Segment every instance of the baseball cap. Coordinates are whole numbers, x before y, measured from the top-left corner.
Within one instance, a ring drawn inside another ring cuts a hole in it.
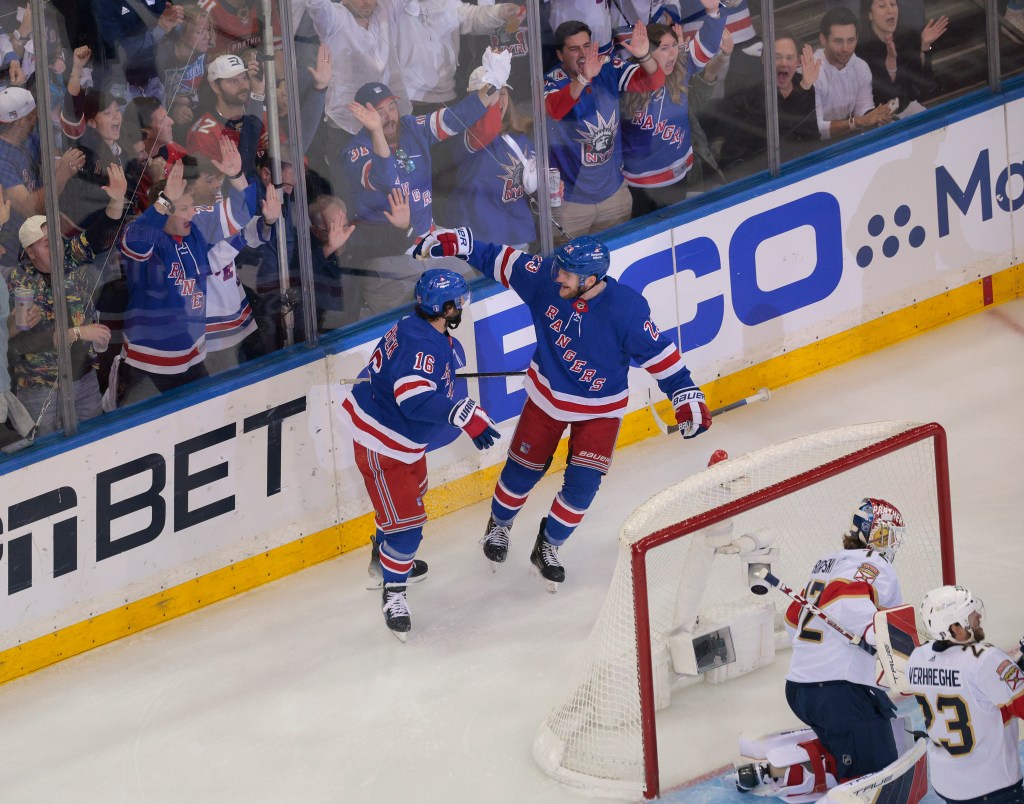
[[[9,87],[0,91],[0,122],[8,123],[24,118],[36,108],[36,103],[30,91],[20,87]]]
[[[378,82],[370,82],[365,84],[357,90],[354,100],[357,104],[364,105],[368,103],[375,106],[386,100],[398,97],[385,84]]]
[[[215,80],[232,78],[242,73],[246,72],[246,67],[241,58],[236,55],[230,54],[226,54],[218,57],[210,64],[207,70],[207,77],[211,82]]]
[[[485,73],[485,68],[481,66],[475,69],[470,75],[468,80],[467,91],[472,92],[477,91],[490,84],[482,79]],[[507,82],[502,85],[509,89],[513,89]]]
[[[26,219],[19,229],[19,241],[23,249],[28,247],[44,237],[43,227],[47,224],[46,216],[41,215],[35,215]]]

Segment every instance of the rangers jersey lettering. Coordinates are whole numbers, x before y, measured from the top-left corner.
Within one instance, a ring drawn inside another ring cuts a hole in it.
[[[677,347],[652,323],[649,306],[641,294],[607,277],[605,290],[589,301],[560,298],[558,284],[551,279],[551,261],[512,248],[476,241],[469,261],[475,268],[515,291],[531,311],[537,346],[524,383],[528,397],[553,419],[566,422],[623,417],[628,401],[628,371],[631,359],[657,379],[659,388],[671,399],[675,392],[694,385]]]
[[[451,427],[448,418],[455,404],[455,371],[463,364],[461,344],[449,335],[440,333],[430,324],[416,315],[401,319],[378,343],[368,365],[370,381],[356,384],[351,395],[342,402],[342,412],[348,423],[354,440],[369,450],[408,464],[414,463],[424,455],[429,441],[446,427]]]
[[[803,593],[805,597],[852,633],[862,636],[868,635],[875,612],[881,608],[890,608],[903,603],[900,582],[892,565],[878,552],[864,549],[844,550],[827,555],[816,562]],[[843,680],[867,686],[876,686],[875,659],[817,618],[803,610],[794,601],[786,612],[786,627],[792,634],[793,655],[787,679],[799,683]]]
[[[211,246],[195,226],[186,237],[171,236],[162,230],[167,218],[151,206],[124,229],[119,245],[121,253],[127,258],[125,269],[129,292],[129,304],[125,316],[124,337],[127,363],[153,373],[178,375],[205,359],[206,300],[207,277],[212,273],[220,273],[246,244],[240,233]]]
[[[907,662],[907,682],[922,710],[929,737],[928,754],[929,777],[935,791],[945,798],[953,800],[973,799],[1015,784],[1022,779],[1017,737],[1018,725],[1012,718],[1024,716],[1024,672],[1000,649],[987,643],[960,645],[949,642],[930,642],[916,648]]]
[[[673,101],[671,88],[667,85],[650,94],[647,106],[622,120],[623,174],[631,186],[662,187],[678,182],[690,170],[693,160],[687,92],[680,92],[678,101]],[[724,14],[716,18],[706,17],[701,29],[686,45],[687,65],[684,84],[689,84],[691,77],[701,71],[718,51],[725,23]],[[680,70],[677,64],[673,72]]]

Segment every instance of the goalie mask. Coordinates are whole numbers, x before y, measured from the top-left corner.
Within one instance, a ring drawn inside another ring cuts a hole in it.
[[[934,640],[955,641],[950,628],[955,624],[965,629],[975,642],[984,639],[984,630],[980,627],[985,614],[983,602],[964,587],[947,585],[933,590],[926,594],[920,606],[921,620],[927,635]],[[973,628],[970,619],[976,611],[980,617],[977,629]]]
[[[864,498],[854,512],[850,534],[855,539],[865,548],[879,551],[891,564],[904,538],[906,530],[901,512],[892,504],[884,500],[876,498]]]

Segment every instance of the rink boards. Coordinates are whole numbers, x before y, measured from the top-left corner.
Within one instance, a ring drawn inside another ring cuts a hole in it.
[[[283,355],[215,387],[86,425],[80,434],[0,463],[0,542],[6,603],[0,610],[0,681],[9,679],[366,544],[374,525],[338,408],[349,387],[339,381],[357,377],[386,324],[292,355]],[[645,293],[656,323],[683,346],[687,364],[714,407],[748,395],[760,387],[776,388],[1021,294],[1024,277],[1024,102],[1019,93],[988,97],[900,131],[880,145],[851,145],[825,163],[737,192],[698,211],[627,227],[611,238],[614,276]],[[466,347],[468,370],[487,372],[523,369],[535,341],[527,312],[513,294],[492,288],[479,292],[458,334]],[[499,447],[481,454],[453,428],[430,452],[429,511],[435,515],[488,498],[504,456]],[[477,398],[509,436],[524,399],[520,379],[474,381],[464,392]],[[619,443],[633,442],[658,433],[645,407],[650,378],[634,369],[630,405]]]

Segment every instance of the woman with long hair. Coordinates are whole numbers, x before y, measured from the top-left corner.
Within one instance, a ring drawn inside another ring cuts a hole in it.
[[[465,152],[457,161],[458,167],[453,195],[449,203],[447,217],[459,226],[469,226],[480,241],[512,244],[523,247],[537,239],[537,228],[529,203],[529,196],[537,190],[536,162],[533,145],[529,137],[533,122],[517,110],[511,95],[510,86],[500,88],[499,102],[490,106],[482,118],[459,138],[459,148]],[[482,68],[477,68],[469,78],[468,91],[473,92],[482,87]]]
[[[624,93],[622,104],[623,173],[633,198],[633,218],[685,199],[685,177],[693,162],[693,153],[687,91],[690,79],[707,65],[718,50],[725,22],[719,11],[717,0],[702,0],[707,16],[697,34],[686,43],[680,25],[648,24],[647,31],[652,50],[651,54],[666,76],[665,86],[653,91]]]

